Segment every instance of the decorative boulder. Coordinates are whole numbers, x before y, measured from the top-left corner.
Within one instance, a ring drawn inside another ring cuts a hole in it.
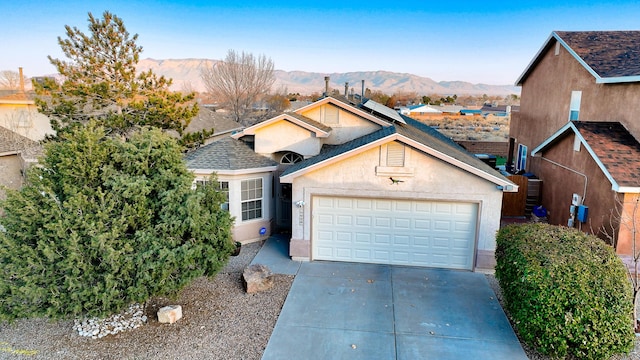
[[[246,268],[243,273],[243,282],[245,289],[247,293],[254,293],[264,291],[270,289],[274,284],[273,276],[270,270],[266,265],[258,264],[253,264]]]
[[[157,314],[158,316],[158,321],[161,323],[166,323],[173,324],[178,320],[182,318],[182,309],[180,305],[169,305],[171,306],[166,306],[159,309]]]

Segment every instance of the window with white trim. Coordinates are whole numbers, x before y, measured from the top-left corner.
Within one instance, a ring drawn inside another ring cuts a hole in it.
[[[300,162],[304,159],[302,155],[292,152],[288,152],[283,155],[280,161],[281,164],[294,164]]]
[[[225,181],[219,181],[218,184],[219,184],[218,191],[222,192],[224,195],[225,200],[221,205],[221,209],[228,211],[229,211],[229,182]]]
[[[263,190],[263,185],[262,178],[243,180],[241,183],[241,193],[242,221],[262,218]]]
[[[582,92],[580,91],[572,91],[571,96],[570,105],[569,120],[572,121],[578,121],[579,119],[579,115],[581,103],[581,96]]]
[[[520,144],[518,144],[518,152],[516,160],[516,171],[524,171],[526,168],[527,157],[527,153],[528,149],[526,145]]]
[[[229,209],[229,181],[218,181],[218,186],[217,190],[223,193],[225,201],[220,205],[222,209],[228,211]],[[195,190],[196,187],[200,187],[208,185],[211,181],[207,179],[196,179],[192,188]]]

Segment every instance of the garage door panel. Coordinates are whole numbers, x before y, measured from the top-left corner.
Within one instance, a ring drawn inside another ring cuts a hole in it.
[[[372,242],[373,235],[370,233],[355,233],[355,242],[359,244],[371,244]]]
[[[373,220],[371,216],[355,216],[356,220],[355,221],[355,225],[358,226],[371,227],[373,222]]]
[[[395,235],[393,238],[393,244],[397,246],[399,246],[410,245],[411,237],[408,235]]]
[[[414,235],[413,238],[413,245],[417,247],[429,247],[430,245],[430,238],[425,236]]]
[[[406,212],[408,213],[413,211],[412,202],[410,201],[395,201],[395,205],[394,210],[397,212]]]
[[[359,248],[354,251],[354,257],[355,261],[360,262],[370,262],[372,258],[372,251],[369,249],[365,249]]]
[[[407,230],[411,228],[411,220],[406,218],[395,218],[394,221],[394,228],[397,229],[405,229]]]
[[[451,231],[452,227],[452,225],[450,221],[436,220],[434,223],[434,230],[439,231],[447,231],[447,232]]]
[[[337,202],[336,203],[336,208],[339,209],[345,209],[350,210],[354,209],[355,201],[355,199],[343,198],[338,198]]]
[[[383,245],[387,246],[392,244],[391,239],[391,235],[387,234],[374,234],[374,244],[377,245]]]
[[[388,230],[391,228],[391,218],[385,217],[376,217],[375,220],[375,227],[379,229],[383,229]]]
[[[320,224],[333,225],[334,223],[334,219],[333,215],[329,214],[320,214],[318,217],[318,221]]]
[[[324,197],[313,197],[312,252],[312,259],[379,263],[466,269],[471,269],[473,265],[477,216],[477,204],[465,203],[408,200]]]
[[[414,224],[415,231],[416,230],[430,230],[431,228],[431,221],[427,219],[415,219]]]
[[[387,250],[374,250],[373,253],[373,257],[369,260],[372,262],[378,263],[382,262],[385,263],[390,261],[391,259],[391,252]]]
[[[375,200],[375,210],[378,211],[391,211],[392,209],[392,201],[388,200]]]
[[[349,232],[336,231],[335,233],[336,241],[338,242],[351,243],[353,238],[353,233]]]

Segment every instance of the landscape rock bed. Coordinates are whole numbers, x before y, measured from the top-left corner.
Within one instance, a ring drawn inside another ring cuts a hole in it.
[[[137,328],[94,339],[90,336],[80,336],[74,328],[74,321],[49,321],[45,319],[19,320],[11,324],[0,322],[0,359],[110,359],[260,359],[263,353],[293,280],[293,276],[275,275],[273,289],[254,294],[245,294],[241,278],[243,270],[247,267],[261,246],[262,242],[243,245],[239,256],[230,258],[229,262],[213,279],[199,278],[185,288],[176,299],[158,297],[148,301],[142,315],[147,317],[147,323]],[[183,319],[173,324],[162,324],[157,321],[157,312],[161,307],[178,303],[183,309]]]

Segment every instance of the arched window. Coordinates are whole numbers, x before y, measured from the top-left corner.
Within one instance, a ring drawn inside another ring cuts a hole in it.
[[[288,152],[283,155],[280,161],[281,164],[294,164],[300,162],[304,159],[302,155],[292,152]]]

